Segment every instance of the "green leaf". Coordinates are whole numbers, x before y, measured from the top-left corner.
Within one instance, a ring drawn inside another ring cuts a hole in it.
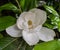
[[[16,23],[16,19],[14,17],[10,16],[3,16],[5,17],[0,17],[0,31],[2,31],[6,29],[8,27]]]
[[[60,33],[60,21],[58,24],[58,30]]]
[[[27,45],[26,48],[26,50],[33,50],[33,46],[31,46]]]
[[[0,32],[0,39],[4,37],[3,36]]]
[[[17,39],[17,38],[5,37],[1,39],[0,40],[0,50],[9,50],[13,49],[12,50],[15,48],[16,50],[16,47],[17,43],[15,42]],[[13,41],[15,44],[16,45],[13,45]],[[11,45],[11,46],[10,47],[10,45]],[[8,49],[8,48],[9,48],[10,49]]]
[[[22,38],[15,38],[9,37],[5,37],[1,39],[0,40],[0,50],[32,50],[33,47],[28,45]]]
[[[21,45],[20,50],[32,50],[33,48],[33,47],[26,44],[26,42],[25,42]]]
[[[26,0],[19,0],[20,4],[21,7],[23,11],[29,10],[36,7],[37,1],[38,0],[31,0],[33,1],[29,0],[28,1]]]
[[[37,2],[37,0],[31,0],[33,1],[30,0],[30,9],[35,8],[36,8]]]
[[[52,14],[50,14],[49,17],[50,21],[51,19],[51,24],[56,26],[59,32],[60,32],[60,18]]]
[[[53,10],[55,9],[51,6],[44,5],[44,8],[49,12],[56,16],[60,16],[59,15],[56,11],[57,10]]]
[[[51,29],[56,29],[55,26],[57,26],[50,23],[52,22],[50,18],[48,18],[44,24],[43,26]],[[50,17],[50,16],[49,15],[49,17]]]
[[[34,50],[60,50],[60,40],[52,40],[54,41],[45,42],[38,44],[34,47]]]
[[[24,10],[25,4],[25,0],[19,0],[20,4],[22,10]]]
[[[54,25],[48,23],[44,23],[44,26],[49,28],[52,29],[54,28]]]
[[[32,50],[33,48],[33,46],[29,46],[22,38],[20,41],[21,42],[18,47],[17,50]]]
[[[57,25],[58,25],[59,20],[60,21],[59,17],[54,16],[56,15],[50,14],[48,17],[51,21],[52,24]]]
[[[8,4],[5,4],[1,6],[0,7],[0,12],[3,10],[11,10],[15,12],[19,12],[19,10],[16,6],[11,3],[6,3]]]

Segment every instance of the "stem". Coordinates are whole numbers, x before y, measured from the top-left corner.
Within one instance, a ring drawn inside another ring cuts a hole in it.
[[[23,39],[17,49],[18,50],[19,50],[23,43]]]
[[[20,5],[18,1],[19,0],[16,0],[16,4],[17,3],[20,10],[21,13],[22,11]]]

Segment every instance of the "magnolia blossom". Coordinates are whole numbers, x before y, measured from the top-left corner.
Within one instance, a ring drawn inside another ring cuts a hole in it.
[[[34,8],[36,9],[33,9],[27,12],[23,12],[19,17],[17,20],[17,23],[14,25],[7,28],[6,31],[10,36],[15,37],[21,37],[22,36],[25,41],[30,45],[34,45],[38,43],[40,41],[38,40],[46,41],[46,42],[54,39],[55,33],[53,30],[43,27],[42,26],[45,22],[47,18],[46,12],[42,10],[38,9]]]

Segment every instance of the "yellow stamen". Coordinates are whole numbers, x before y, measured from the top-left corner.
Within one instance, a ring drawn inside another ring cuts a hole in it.
[[[28,24],[30,30],[33,26],[32,25],[32,21],[30,20],[29,19]]]
[[[28,25],[32,25],[32,21],[30,19],[28,22]]]

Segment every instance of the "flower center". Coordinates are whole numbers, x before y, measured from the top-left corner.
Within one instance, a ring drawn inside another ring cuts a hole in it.
[[[30,21],[29,19],[28,24],[29,29],[31,29],[33,27],[31,19]]]
[[[32,25],[32,21],[30,19],[28,22],[28,25]]]

